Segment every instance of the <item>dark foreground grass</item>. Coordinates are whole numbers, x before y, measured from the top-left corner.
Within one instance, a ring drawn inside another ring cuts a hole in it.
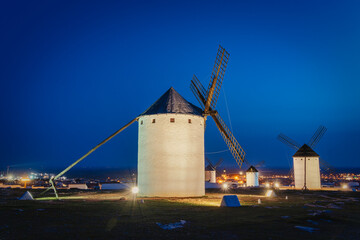
[[[175,198],[134,200],[130,198],[126,200],[119,200],[126,192],[98,193],[65,192],[60,195],[66,200],[54,201],[18,201],[14,198],[24,192],[20,190],[1,190],[0,213],[0,239],[360,239],[360,219],[359,192],[319,192],[303,193],[295,191],[286,191],[278,192],[278,198],[264,198],[262,192],[256,191],[242,191],[237,193],[243,206],[239,208],[223,208],[217,207],[221,200],[222,193],[209,193],[203,198],[193,198],[179,199]],[[155,223],[159,222],[164,224],[176,222],[184,219],[187,223],[181,228],[170,230],[163,230]],[[303,226],[317,228],[313,233],[307,232],[294,227]],[[103,200],[107,196],[112,199],[116,196],[116,200]],[[80,198],[73,200],[68,198],[75,195]],[[256,204],[260,197],[262,204]],[[289,199],[285,201],[285,194]]]

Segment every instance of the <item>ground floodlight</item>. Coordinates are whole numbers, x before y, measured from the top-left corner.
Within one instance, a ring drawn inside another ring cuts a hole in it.
[[[265,196],[268,197],[274,197],[275,195],[274,191],[272,190],[267,190]]]
[[[222,186],[223,189],[227,189],[228,188],[228,184],[226,183],[225,182]]]
[[[133,187],[131,190],[133,194],[137,194],[139,192],[139,188],[137,187]]]

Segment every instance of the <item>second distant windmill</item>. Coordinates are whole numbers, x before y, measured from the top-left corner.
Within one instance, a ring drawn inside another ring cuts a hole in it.
[[[319,156],[313,149],[318,143],[325,133],[327,129],[321,125],[307,144],[300,145],[295,141],[281,133],[278,136],[278,140],[279,140],[292,148],[297,151],[293,156],[294,174],[295,188],[297,189],[308,190],[319,189],[321,188],[320,167],[320,160]]]

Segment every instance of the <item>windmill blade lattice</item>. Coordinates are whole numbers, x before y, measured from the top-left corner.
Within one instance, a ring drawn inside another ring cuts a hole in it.
[[[206,92],[205,89],[201,83],[197,78],[196,75],[194,75],[192,80],[191,81],[190,88],[195,96],[202,107],[203,109],[205,106],[206,99],[205,101]]]
[[[327,128],[323,126],[320,126],[314,134],[310,140],[308,144],[311,148],[314,148],[318,143],[323,136],[327,130]]]
[[[278,135],[277,139],[282,142],[294,149],[297,150],[300,148],[300,145],[295,141],[285,135],[281,133],[281,134]]]
[[[211,115],[215,122],[224,140],[231,152],[233,156],[240,168],[241,168],[245,158],[245,152],[236,139],[232,133],[226,125],[218,113],[217,114],[213,114]]]
[[[211,107],[212,109],[216,109],[215,108],[220,91],[225,72],[229,58],[229,54],[223,47],[219,46],[218,52],[216,57],[215,62],[211,76],[211,78],[207,91],[207,101],[205,105],[205,111],[206,111]]]
[[[216,170],[216,168],[212,163],[208,157],[205,157],[205,159],[208,163],[210,167],[214,170]]]
[[[334,173],[335,171],[333,167],[323,159],[324,158],[319,157],[320,168],[325,171],[329,173]]]
[[[214,167],[216,168],[221,165],[221,163],[224,161],[222,160],[224,159],[220,158],[217,163],[216,163]]]
[[[245,161],[246,164],[245,156],[245,152],[235,138],[232,133],[226,125],[215,109],[216,104],[219,94],[224,76],[226,68],[229,58],[229,53],[222,47],[220,45],[217,54],[208,89],[206,92],[205,89],[195,75],[194,75],[190,85],[191,90],[203,108],[203,113],[206,121],[206,116],[210,115],[214,120],[224,140],[240,168]]]
[[[265,161],[263,160],[259,162],[255,165],[256,168],[263,167],[261,166],[265,165]]]

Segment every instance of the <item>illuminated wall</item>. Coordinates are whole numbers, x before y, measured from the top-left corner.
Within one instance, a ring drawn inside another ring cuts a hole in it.
[[[306,173],[305,172],[304,170],[305,166],[305,157],[293,157],[294,169],[295,188],[298,189],[302,189],[304,186],[304,179],[306,174],[306,176],[306,185],[308,189],[320,189],[321,187],[320,170],[319,161],[319,157],[306,157]]]
[[[246,172],[246,186],[249,187],[255,187],[259,186],[258,176],[258,172]]]
[[[139,125],[138,152],[138,178],[139,196],[146,196],[183,197],[194,196],[201,196],[205,195],[204,153],[204,118],[200,116],[187,114],[157,114],[141,116],[138,121]]]

